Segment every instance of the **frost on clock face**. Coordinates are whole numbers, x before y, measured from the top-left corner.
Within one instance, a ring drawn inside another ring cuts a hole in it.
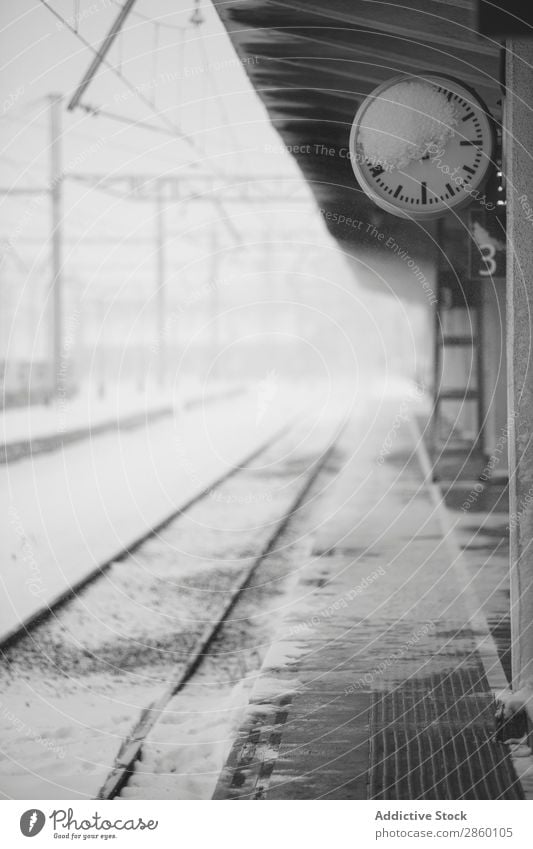
[[[457,119],[455,107],[435,86],[429,83],[414,81],[407,81],[395,84],[376,97],[365,112],[359,134],[365,157],[370,161],[379,162],[385,169],[404,168],[411,162],[422,158],[431,144],[442,148],[453,134]]]

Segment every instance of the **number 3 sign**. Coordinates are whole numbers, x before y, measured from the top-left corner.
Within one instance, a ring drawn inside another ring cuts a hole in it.
[[[470,249],[470,278],[477,279],[504,278],[506,271],[506,254],[505,223],[500,216],[490,213],[483,209],[470,210],[469,217]]]
[[[495,260],[496,254],[496,247],[492,242],[488,242],[479,245],[479,249],[481,257],[482,266],[478,272],[480,277],[491,277],[495,275],[497,268],[497,264]]]

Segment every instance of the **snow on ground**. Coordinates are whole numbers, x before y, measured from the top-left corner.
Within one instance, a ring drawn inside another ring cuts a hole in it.
[[[136,765],[134,773],[121,795],[122,799],[211,799],[236,734],[247,711],[251,692],[256,690],[264,659],[278,630],[286,608],[292,604],[292,596],[301,572],[310,558],[314,533],[313,511],[320,511],[320,494],[329,473],[325,472],[316,482],[306,502],[284,533],[275,550],[261,564],[254,584],[239,601],[229,622],[225,623],[215,644],[191,681],[169,704],[160,721],[153,728],[143,746],[142,759]]]
[[[156,410],[175,408],[183,408],[196,399],[201,400],[204,393],[202,387],[195,382],[189,381],[184,385],[180,385],[179,397],[171,397],[168,391],[149,386],[141,392],[130,384],[119,384],[108,388],[103,396],[96,390],[89,386],[83,387],[77,395],[71,398],[61,397],[47,404],[28,404],[24,406],[8,408],[0,412],[0,444],[12,444],[30,440],[36,440],[72,431],[95,428],[104,424],[113,424],[133,416],[147,415]],[[218,386],[217,392],[230,391],[236,388],[234,384]]]
[[[254,679],[248,676],[235,684],[220,674],[215,696],[212,678],[201,689],[197,686],[193,692],[188,691],[172,702],[159,723],[151,733],[149,743],[144,747],[142,760],[137,764],[134,775],[120,797],[124,799],[211,799],[220,771],[228,755],[248,702]]]
[[[93,798],[111,766],[122,737],[130,731],[141,708],[146,707],[169,684],[206,622],[213,618],[242,569],[261,550],[301,484],[303,475],[326,441],[321,413],[317,410],[248,469],[231,478],[127,558],[115,563],[104,577],[6,653],[6,666],[1,676],[0,727],[4,743],[0,763],[0,791],[10,798]],[[156,728],[143,767],[159,776],[142,790],[143,797],[208,798],[231,741],[232,730],[247,700],[247,690],[268,646],[291,574],[302,562],[295,534],[269,558],[269,565],[224,630],[217,655],[199,684],[191,684],[185,696],[172,701],[168,720]],[[231,421],[238,422],[238,415],[255,417],[255,408],[234,407]],[[280,405],[286,415],[291,407]]]
[[[0,414],[0,442],[6,444],[52,436],[70,431],[93,427],[140,413],[147,413],[154,409],[170,406],[168,394],[153,390],[146,393],[135,392],[130,386],[109,390],[103,398],[93,391],[84,391],[72,398],[60,398],[48,404],[35,404],[5,409]]]
[[[266,440],[309,402],[315,410],[322,410],[327,399],[327,388],[318,387],[310,394],[280,387],[274,400],[258,419],[259,396],[253,392],[224,401],[212,403],[127,431],[102,434],[92,439],[66,446],[60,451],[22,460],[0,468],[0,511],[8,517],[7,528],[0,543],[1,572],[0,637],[4,637],[29,617],[100,565],[111,560],[143,534],[207,487]]]

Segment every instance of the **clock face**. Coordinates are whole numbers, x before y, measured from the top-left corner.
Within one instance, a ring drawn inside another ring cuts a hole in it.
[[[488,174],[493,152],[494,140],[492,123],[482,102],[476,95],[452,79],[437,74],[420,77],[406,76],[397,77],[378,87],[363,103],[356,114],[350,136],[350,157],[355,175],[362,188],[380,207],[400,217],[419,219],[433,218],[483,197],[482,186]],[[456,119],[451,136],[443,145],[428,144],[424,157],[397,168],[384,166],[364,152],[360,137],[361,129],[365,127],[365,113],[378,94],[385,97],[387,90],[401,82],[427,82],[441,92],[453,107]]]

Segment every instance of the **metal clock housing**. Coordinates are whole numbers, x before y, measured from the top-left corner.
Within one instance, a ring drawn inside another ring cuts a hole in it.
[[[492,120],[484,103],[474,92],[455,79],[439,74],[401,75],[382,84],[367,97],[356,113],[350,133],[350,158],[356,178],[367,195],[381,208],[400,217],[412,219],[426,219],[437,218],[483,197],[482,190],[492,164],[495,134]],[[392,169],[384,167],[364,151],[360,137],[361,128],[365,126],[365,114],[376,97],[386,95],[387,90],[401,82],[426,82],[434,86],[454,105],[457,121],[452,135],[440,151],[433,146],[422,159],[411,162],[403,168]]]

